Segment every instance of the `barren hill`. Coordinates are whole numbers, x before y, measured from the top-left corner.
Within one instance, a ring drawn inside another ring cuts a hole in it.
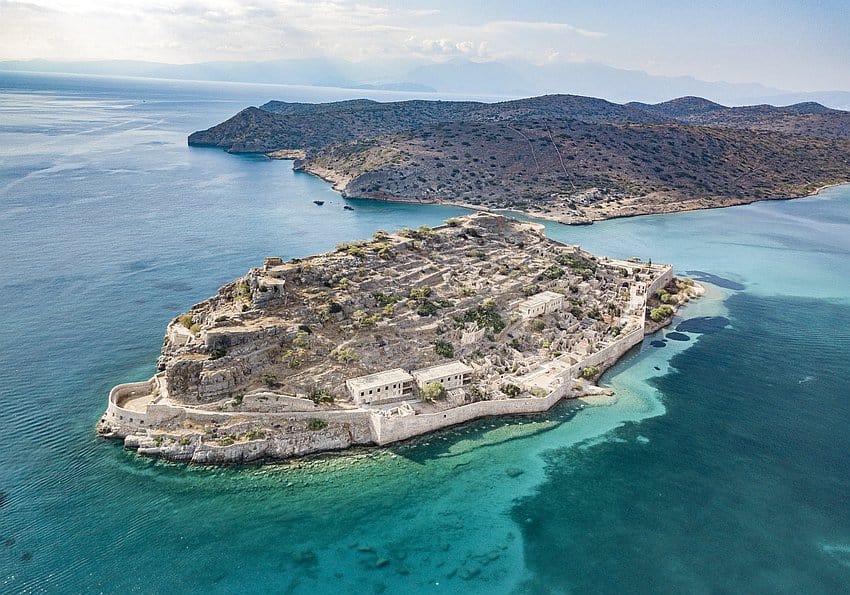
[[[725,206],[767,199],[786,198],[810,194],[819,187],[850,180],[850,113],[808,103],[784,107],[764,106],[726,107],[700,98],[688,97],[653,105],[634,103],[622,105],[599,99],[567,95],[553,95],[498,103],[415,101],[382,103],[365,100],[306,105],[272,101],[259,108],[248,108],[224,123],[189,136],[190,145],[218,146],[233,152],[305,151],[306,159],[295,166],[328,179],[346,196],[389,200],[460,203],[497,208],[518,208],[573,223],[622,216]]]

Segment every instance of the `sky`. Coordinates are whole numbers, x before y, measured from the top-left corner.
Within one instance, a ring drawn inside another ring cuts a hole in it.
[[[497,0],[491,2],[455,0],[417,1],[377,0],[0,0],[0,60],[90,60],[125,59],[180,64],[213,61],[247,61],[321,57],[359,62],[417,64],[461,58],[475,61],[560,62],[592,62],[664,76],[689,75],[706,81],[753,82],[793,91],[850,90],[850,0],[645,0],[641,1]]]

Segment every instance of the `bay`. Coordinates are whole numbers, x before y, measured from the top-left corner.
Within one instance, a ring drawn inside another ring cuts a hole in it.
[[[186,147],[186,135],[269,99],[330,100],[364,95],[354,91],[0,73],[0,339],[0,586],[4,592],[490,592],[841,592],[850,584],[850,465],[847,461],[850,276],[850,187],[834,188],[815,198],[664,216],[617,220],[575,229],[547,223],[550,236],[614,257],[637,256],[674,264],[678,271],[712,282],[710,295],[683,310],[685,342],[666,338],[672,327],[644,342],[603,378],[620,396],[614,406],[582,409],[568,402],[545,416],[477,422],[388,449],[368,449],[288,464],[235,468],[197,468],[145,460],[93,435],[110,386],[151,375],[167,321],[269,256],[300,257],[385,229],[434,224],[465,211],[451,207],[350,201],[353,211],[323,181],[291,170],[291,162]]]

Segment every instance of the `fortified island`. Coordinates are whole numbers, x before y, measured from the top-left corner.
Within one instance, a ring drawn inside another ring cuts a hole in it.
[[[485,416],[544,412],[563,399],[611,393],[592,384],[606,368],[671,318],[676,306],[699,294],[701,288],[689,280],[674,279],[670,265],[602,258],[545,237],[542,226],[479,212],[433,228],[405,229],[393,234],[377,231],[370,241],[349,242],[329,253],[288,261],[273,257],[168,324],[156,375],[148,381],[117,385],[109,394],[107,409],[97,426],[99,435],[123,439],[125,446],[147,456],[197,463],[222,464],[292,457],[361,445],[385,445]]]

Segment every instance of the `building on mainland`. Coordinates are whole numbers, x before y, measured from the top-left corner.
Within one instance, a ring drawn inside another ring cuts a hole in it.
[[[409,373],[401,368],[397,368],[350,379],[345,383],[351,397],[357,405],[366,405],[386,403],[413,397],[414,377]]]
[[[545,291],[540,293],[533,295],[517,305],[517,309],[520,315],[526,318],[531,318],[560,310],[564,301],[564,295],[553,291]]]
[[[418,387],[422,389],[429,383],[436,382],[441,384],[448,390],[460,388],[471,383],[473,369],[469,366],[459,361],[454,361],[449,363],[437,365],[411,372]]]

